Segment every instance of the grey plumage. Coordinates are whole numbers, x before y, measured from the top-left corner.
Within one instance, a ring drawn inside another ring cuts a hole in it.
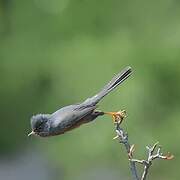
[[[97,104],[102,98],[108,94],[118,86],[131,75],[132,71],[131,67],[127,66],[129,67],[124,68],[121,72],[114,76],[110,82],[104,86],[104,88],[97,94],[91,98],[88,99],[84,102],[88,103],[88,100],[90,104]]]
[[[98,104],[100,100],[108,94],[130,76],[132,71],[130,67],[126,67],[126,68],[122,70],[122,71],[112,78],[112,80],[106,85],[104,87],[99,93],[92,97],[87,99],[83,102],[78,104],[70,105],[62,108],[51,114],[39,114],[31,118],[31,126],[34,133],[42,137],[51,136],[62,134],[79,126],[82,124],[87,123],[95,119],[99,116],[104,115],[104,112],[96,110]]]

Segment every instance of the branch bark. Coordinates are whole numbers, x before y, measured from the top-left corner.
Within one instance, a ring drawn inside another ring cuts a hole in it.
[[[116,118],[115,121],[115,127],[117,135],[117,136],[112,139],[117,139],[117,138],[119,139],[119,143],[123,144],[126,150],[128,157],[129,159],[131,155],[130,156],[131,152],[131,146],[128,139],[128,135],[127,132],[124,131],[120,126],[121,123],[125,116],[125,111],[120,111],[120,119]],[[135,180],[139,180],[138,173],[137,175],[136,163],[132,161],[130,161],[130,168],[132,176],[132,179]]]
[[[123,128],[120,127],[121,124],[123,120],[126,116],[126,112],[123,110],[124,111],[119,111],[115,117],[114,115],[114,121],[116,133],[117,135],[112,139],[118,139],[119,141],[119,143],[123,144],[126,150],[127,154],[130,164],[130,168],[133,180],[146,180],[147,176],[147,175],[149,172],[149,168],[151,167],[153,160],[158,159],[170,160],[174,158],[174,156],[169,153],[166,154],[168,155],[163,155],[163,153],[161,151],[161,146],[158,146],[159,142],[155,143],[152,147],[150,146],[146,146],[146,148],[148,151],[148,155],[147,160],[143,160],[133,159],[133,155],[135,148],[134,148],[135,146],[134,145],[130,145],[127,132],[125,132]],[[138,171],[137,173],[136,163],[142,164],[144,167],[143,172],[140,179],[138,176]]]

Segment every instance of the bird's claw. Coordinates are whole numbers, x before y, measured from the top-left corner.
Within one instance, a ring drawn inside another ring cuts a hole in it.
[[[126,116],[126,111],[124,110],[121,111],[121,110],[117,112],[106,112],[105,114],[111,115],[114,123],[121,123],[122,121]]]

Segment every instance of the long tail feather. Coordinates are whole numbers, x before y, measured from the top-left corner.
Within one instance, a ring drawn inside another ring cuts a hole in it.
[[[114,89],[118,86],[131,75],[132,71],[131,67],[127,67],[122,70],[122,71],[112,78],[112,80],[106,85],[104,87],[100,92],[91,98],[90,98],[86,101],[89,101],[91,105],[92,104],[97,104],[102,98],[108,94]]]

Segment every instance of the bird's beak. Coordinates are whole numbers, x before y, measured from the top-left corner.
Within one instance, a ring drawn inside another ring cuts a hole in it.
[[[27,135],[29,136],[28,137],[32,136],[30,135],[35,135],[35,132],[33,131]]]

